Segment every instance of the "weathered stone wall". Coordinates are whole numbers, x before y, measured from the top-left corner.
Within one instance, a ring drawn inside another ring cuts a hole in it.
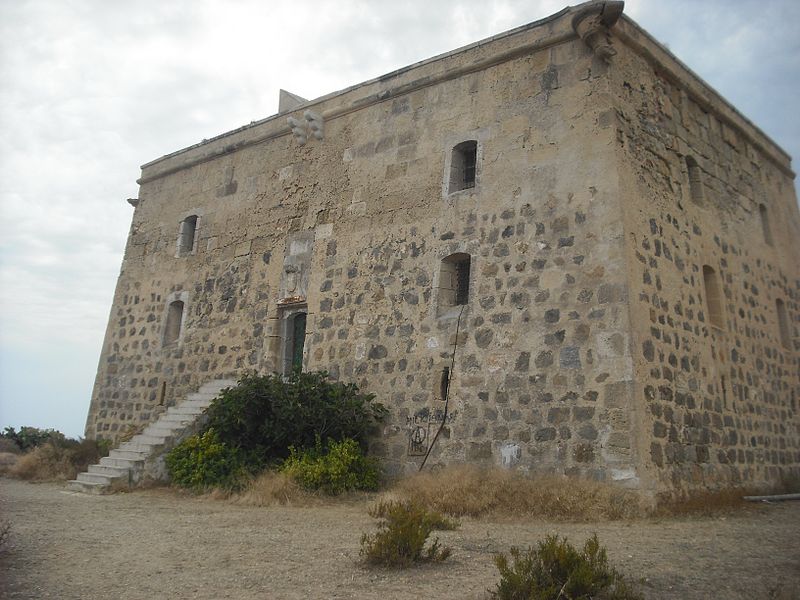
[[[618,108],[618,146],[625,168],[622,173],[626,251],[630,268],[631,321],[635,362],[638,411],[643,471],[656,488],[689,488],[777,482],[783,477],[798,475],[800,463],[800,417],[797,404],[800,393],[800,359],[797,330],[800,289],[800,222],[788,157],[684,68],[658,56],[665,52],[623,20],[618,26],[618,34],[632,41],[615,59],[610,74]],[[704,264],[714,269],[723,294],[721,326],[711,324],[703,273]],[[781,344],[775,300],[782,299],[792,320],[789,345]],[[686,156],[699,163],[703,199],[692,197]],[[770,233],[765,239],[758,204],[765,205]]]
[[[611,63],[608,37],[589,35],[597,54],[576,36],[570,11],[315,101],[308,106],[324,117],[324,139],[298,145],[281,114],[143,166],[140,193],[105,341],[87,425],[87,436],[116,437],[126,426],[142,424],[210,379],[234,377],[245,370],[282,371],[289,363],[290,317],[307,312],[304,369],[326,369],[336,378],[357,383],[389,407],[392,415],[374,447],[392,473],[416,468],[445,419],[428,463],[472,462],[611,480],[652,490],[766,480],[797,472],[798,457],[798,342],[794,330],[787,350],[778,339],[775,301],[782,298],[794,328],[798,317],[798,217],[787,157],[628,20],[616,24]],[[452,193],[448,188],[454,146],[469,139],[477,142],[476,186]],[[445,257],[470,255],[470,290],[465,306],[447,306]],[[709,327],[703,279],[704,264],[721,276],[725,321],[721,328]],[[701,168],[706,200],[696,203],[687,190],[686,154],[694,156]],[[164,343],[169,302],[184,302],[184,319],[177,342]],[[192,249],[178,250],[180,223],[195,214],[199,224]],[[760,242],[759,204],[764,204],[772,221],[772,246]],[[447,416],[444,420],[443,372],[453,366]]]
[[[281,370],[283,335],[278,301],[286,294],[284,265],[298,236],[312,240],[305,291],[309,316],[305,368],[326,368],[336,377],[359,383],[391,408],[393,416],[376,446],[395,471],[414,467],[421,459],[409,436],[420,428],[429,441],[442,418],[441,372],[451,364],[457,326],[460,330],[449,397],[450,415],[430,460],[436,462],[473,461],[636,482],[629,416],[632,382],[626,285],[614,154],[607,152],[616,135],[603,64],[575,38],[395,97],[325,121],[325,140],[299,147],[286,135],[171,172],[168,164],[146,165],[87,430],[88,435],[113,436],[121,425],[151,420],[166,383],[165,404],[170,404],[208,379],[235,375],[244,369]],[[464,307],[439,307],[440,260],[457,251],[471,255],[470,302]],[[476,188],[448,194],[446,169],[453,146],[471,138],[479,142]],[[187,292],[185,325],[179,343],[164,347],[162,340],[167,301],[179,292]],[[200,215],[195,253],[175,258],[180,220],[191,214]],[[512,36],[444,60],[462,64],[521,44]],[[323,113],[345,105],[364,90],[357,88],[314,108]],[[407,81],[445,70],[436,62],[396,76]],[[520,34],[526,44],[553,33],[533,29]],[[378,84],[394,90],[398,81]]]

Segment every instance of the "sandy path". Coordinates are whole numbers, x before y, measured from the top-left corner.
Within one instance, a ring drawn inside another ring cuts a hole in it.
[[[27,483],[0,478],[0,518],[12,522],[12,548],[0,556],[0,598],[108,599],[199,598],[286,598],[443,599],[482,598],[498,577],[490,556],[513,545],[527,545],[550,533],[565,535],[578,544],[595,530],[613,562],[638,585],[646,598],[800,598],[800,502],[771,505],[758,511],[725,518],[697,518],[623,523],[559,524],[539,521],[506,523],[466,520],[458,531],[441,533],[441,538],[454,549],[453,557],[442,565],[399,571],[365,569],[357,563],[360,533],[373,530],[373,523],[362,504],[336,504],[315,508],[246,508],[219,501],[180,497],[163,489],[108,496],[88,496],[64,492],[60,485]]]

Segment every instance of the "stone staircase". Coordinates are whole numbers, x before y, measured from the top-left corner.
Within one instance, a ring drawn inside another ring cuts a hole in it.
[[[213,380],[201,386],[198,392],[188,395],[186,400],[167,409],[155,422],[150,424],[139,434],[110,452],[109,456],[102,458],[99,464],[89,466],[88,471],[78,475],[76,480],[67,481],[67,490],[99,494],[115,490],[134,487],[144,478],[156,480],[167,478],[162,456],[187,434],[192,433],[197,429],[203,411],[219,393],[222,389],[237,385],[235,380]]]

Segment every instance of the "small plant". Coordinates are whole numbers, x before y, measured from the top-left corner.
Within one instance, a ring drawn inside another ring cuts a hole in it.
[[[581,600],[637,600],[641,597],[630,590],[621,575],[608,564],[605,548],[601,547],[596,534],[587,540],[582,551],[578,551],[565,538],[561,539],[556,535],[548,536],[534,548],[530,547],[525,552],[513,546],[510,551],[512,562],[503,554],[495,555],[494,561],[500,573],[501,579],[491,597],[501,600],[558,600],[562,599]]]
[[[444,518],[441,514],[429,512],[413,503],[405,502],[386,502],[378,505],[370,514],[381,517],[377,532],[373,535],[363,534],[361,540],[361,556],[366,564],[405,568],[423,562],[439,562],[448,558],[452,552],[449,547],[440,546],[438,537],[426,548],[426,543],[436,524],[444,524],[455,527],[454,523]]]
[[[329,495],[337,495],[347,491],[360,490],[377,490],[379,483],[379,471],[377,461],[364,455],[358,443],[349,437],[341,441],[329,440],[325,449],[318,437],[314,450],[298,450],[290,446],[290,456],[283,464],[280,470],[291,477],[306,490],[320,490]]]
[[[9,522],[4,521],[0,521],[0,555],[7,550],[9,543],[11,530],[11,526]]]
[[[419,510],[424,514],[423,518],[432,530],[448,531],[457,529],[460,525],[459,520],[448,518],[438,511],[432,510],[426,510],[418,504],[404,501],[390,500],[380,500],[368,509],[368,514],[374,518],[383,519],[390,519],[399,506],[405,507],[406,510]]]
[[[239,489],[246,479],[247,473],[238,450],[222,443],[214,430],[209,428],[205,433],[191,436],[174,447],[164,458],[173,482],[180,486],[199,492],[214,487],[229,489]]]

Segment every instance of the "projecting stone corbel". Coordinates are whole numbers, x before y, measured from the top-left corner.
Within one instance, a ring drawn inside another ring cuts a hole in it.
[[[590,4],[582,9],[573,17],[572,22],[573,29],[578,35],[598,56],[607,61],[616,54],[616,50],[612,47],[609,30],[618,20],[624,10],[624,1],[603,1]]]
[[[288,117],[287,122],[295,139],[301,146],[306,144],[310,136],[318,140],[324,139],[324,120],[322,115],[310,110],[305,110],[303,114],[303,119],[297,119],[293,117]]]

